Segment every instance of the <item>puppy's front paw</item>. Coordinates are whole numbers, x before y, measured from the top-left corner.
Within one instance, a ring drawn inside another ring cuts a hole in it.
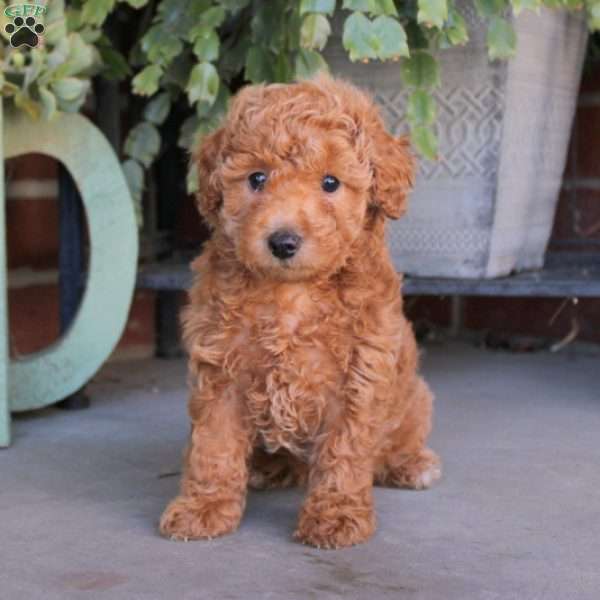
[[[162,535],[171,539],[184,541],[202,539],[209,539],[229,533],[237,529],[241,519],[243,508],[243,501],[239,499],[212,499],[204,497],[191,497],[179,496],[170,503],[165,510],[160,520],[159,529]]]
[[[357,495],[346,495],[338,493],[321,494],[309,496],[303,507],[300,517],[298,527],[294,534],[294,538],[301,542],[318,548],[331,549],[347,547],[364,542],[372,535],[375,529],[375,519],[370,490]]]

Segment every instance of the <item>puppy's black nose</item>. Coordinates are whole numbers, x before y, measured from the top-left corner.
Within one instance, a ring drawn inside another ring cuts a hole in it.
[[[300,236],[293,232],[285,230],[280,230],[273,233],[268,239],[268,244],[271,251],[274,256],[280,259],[288,259],[295,255],[299,248],[302,242],[302,238]]]

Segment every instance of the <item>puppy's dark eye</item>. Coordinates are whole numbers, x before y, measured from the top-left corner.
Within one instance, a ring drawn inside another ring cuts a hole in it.
[[[267,175],[263,172],[254,172],[248,176],[249,186],[255,191],[261,191],[264,187],[267,180]]]
[[[322,181],[322,188],[325,192],[329,193],[333,193],[339,188],[340,184],[339,180],[335,177],[331,175],[326,175]]]

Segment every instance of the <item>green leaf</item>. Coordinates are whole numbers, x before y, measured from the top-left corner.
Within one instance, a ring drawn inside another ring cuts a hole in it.
[[[513,27],[508,21],[500,17],[495,16],[490,19],[487,36],[488,53],[490,60],[501,59],[505,59],[514,55],[516,50],[516,35]]]
[[[402,26],[397,20],[392,17],[386,16],[378,16],[372,24],[372,31],[379,43],[379,47],[377,53],[378,57],[383,60],[392,59],[397,59],[402,56],[406,57],[409,56],[409,49],[407,43],[407,36]]]
[[[402,64],[402,76],[406,84],[414,87],[427,89],[439,85],[440,81],[439,65],[435,58],[429,53],[421,51],[417,51],[412,53],[410,58],[404,60]]]
[[[272,81],[279,83],[287,83],[291,82],[293,75],[293,70],[287,53],[279,53],[275,59],[272,66],[273,68],[273,76]]]
[[[120,52],[108,45],[103,44],[99,44],[98,47],[103,65],[102,76],[110,80],[115,80],[120,81],[132,73],[128,63]]]
[[[160,79],[163,73],[162,68],[158,65],[149,65],[137,74],[132,80],[133,92],[138,95],[147,96],[153,95],[158,89]]]
[[[29,50],[29,65],[24,69],[25,77],[23,83],[23,87],[26,88],[30,86],[40,75],[45,65],[45,53],[40,49],[35,49]]]
[[[591,31],[596,31],[600,30],[600,1],[596,0],[588,0],[586,4],[588,13],[587,17],[588,26]]]
[[[63,6],[63,12],[67,25],[69,31],[79,31],[86,25],[83,21],[81,17],[82,13],[82,9],[77,9],[72,6],[66,8],[66,10]]]
[[[377,39],[373,31],[372,23],[361,12],[355,12],[347,18],[344,24],[343,35],[343,46],[349,54],[349,57],[352,62],[359,60],[365,61],[376,58],[379,44]]]
[[[407,117],[412,127],[422,125],[430,125],[434,123],[436,118],[436,105],[434,100],[428,92],[423,90],[414,90],[409,97],[407,105]]]
[[[425,30],[418,24],[414,20],[410,20],[405,27],[408,41],[408,45],[411,51],[420,50],[427,50],[429,47],[429,41]]]
[[[202,13],[200,20],[203,25],[207,27],[214,28],[219,27],[223,22],[225,18],[226,14],[224,8],[220,6],[214,6]]]
[[[411,141],[420,153],[426,158],[430,160],[436,160],[438,152],[438,141],[436,135],[430,127],[424,126],[417,126],[411,130]]]
[[[245,79],[253,83],[259,83],[271,80],[272,77],[271,58],[270,54],[261,46],[252,46],[249,50],[247,54],[245,66]]]
[[[67,101],[73,101],[79,99],[81,96],[86,94],[89,88],[89,81],[71,77],[67,77],[67,78],[56,80],[51,85],[53,91],[58,98]]]
[[[218,35],[214,29],[207,29],[196,38],[193,50],[197,58],[202,61],[213,61],[217,59],[219,55],[219,47],[220,43]]]
[[[134,197],[141,197],[144,181],[144,174],[142,166],[136,161],[132,159],[127,159],[122,165],[123,171],[131,192]]]
[[[197,65],[192,69],[186,90],[190,104],[193,104],[198,101],[212,104],[215,100],[217,96],[219,88],[219,77],[215,66],[210,63],[204,62]]]
[[[220,124],[220,121],[212,118],[210,119],[200,119],[195,137],[195,141],[201,139],[208,134],[213,132]]]
[[[112,10],[115,4],[115,0],[86,0],[83,4],[81,15],[81,18],[84,23],[88,23],[94,25],[101,25],[105,20],[107,16]]]
[[[375,12],[375,0],[343,0],[343,8],[348,10],[364,12]]]
[[[169,63],[174,57],[180,54],[183,49],[183,45],[181,41],[168,30],[160,25],[155,25],[148,30],[142,38],[141,43],[142,49],[147,56],[149,61],[153,63],[165,65]]]
[[[15,105],[21,110],[23,110],[31,119],[35,120],[39,119],[41,112],[39,104],[32,99],[28,94],[29,93],[20,90],[15,93],[14,100]]]
[[[320,71],[328,71],[327,63],[319,53],[312,50],[300,49],[295,60],[295,76],[299,79],[305,79],[310,78]]]
[[[448,20],[443,31],[443,40],[445,43],[441,45],[444,47],[459,45],[463,45],[467,43],[469,38],[468,30],[465,20],[459,12],[453,7],[449,10]]]
[[[189,32],[196,24],[205,24],[216,16],[218,20],[219,13],[224,9],[217,7],[219,12],[215,13],[211,13],[207,16],[207,20],[203,20],[204,15],[209,11],[215,2],[211,0],[161,0],[157,2],[153,2],[156,14],[154,22],[167,31],[172,36],[179,39],[186,38]]]
[[[142,122],[135,126],[129,133],[126,139],[124,147],[124,152],[128,157],[136,160],[147,168],[152,164],[160,148],[160,134],[154,125],[148,122]]]
[[[200,120],[197,115],[192,115],[184,121],[180,129],[178,141],[178,146],[187,150],[189,150],[193,147]]]
[[[4,97],[11,97],[20,92],[20,88],[15,84],[4,79],[4,75],[0,73],[0,91]]]
[[[53,73],[61,67],[67,60],[70,52],[71,44],[71,38],[65,36],[56,44],[50,53],[48,53],[46,61],[49,69]],[[20,53],[13,53],[13,56],[18,56]]]
[[[275,53],[285,52],[294,33],[287,27],[288,17],[288,2],[281,0],[269,2],[256,2],[257,9],[254,12],[251,22],[252,40],[255,45],[259,45]]]
[[[82,37],[83,41],[89,44],[95,44],[100,39],[102,35],[102,31],[100,29],[90,26],[88,26],[83,28],[78,31],[79,35]]]
[[[211,119],[221,119],[228,109],[230,97],[231,95],[228,89],[225,85],[220,85],[216,100],[213,104],[209,105],[206,103],[198,103],[196,106],[196,114],[199,118],[204,120]]]
[[[423,24],[427,27],[436,27],[441,29],[448,16],[448,7],[447,0],[418,0],[418,5],[417,22]]]
[[[50,88],[56,97],[58,109],[67,112],[75,112],[79,110],[83,104],[90,88],[90,81],[87,79],[81,79],[70,77],[51,82]]]
[[[376,15],[380,15],[397,16],[398,12],[395,5],[393,0],[374,0],[374,6],[371,12]]]
[[[133,200],[134,204],[137,221],[139,226],[141,226],[143,219],[142,202],[142,198],[144,186],[144,173],[142,167],[137,161],[128,158],[121,166]]]
[[[186,189],[189,194],[193,194],[197,193],[199,189],[198,180],[199,176],[197,163],[191,162],[186,177]]]
[[[511,0],[511,2],[514,12],[517,16],[524,10],[531,10],[539,13],[540,8],[542,3],[541,0]]]
[[[143,7],[147,5],[149,0],[126,0],[127,4],[128,4],[134,8],[138,9]]]
[[[322,50],[325,46],[331,32],[331,28],[328,19],[321,14],[309,14],[304,19],[301,28],[300,37],[300,43],[303,48]]]
[[[48,120],[53,118],[57,113],[57,101],[55,95],[51,92],[45,86],[40,86],[38,90],[42,107],[42,114],[43,118]]]
[[[285,50],[290,56],[300,49],[300,38],[301,28],[304,17],[294,10],[288,16],[283,34],[287,40],[285,46]]]
[[[193,55],[187,53],[178,56],[173,60],[165,70],[161,82],[161,87],[166,87],[171,84],[179,89],[184,90],[188,82],[190,73],[192,68],[195,63]]]
[[[171,98],[169,92],[162,92],[150,101],[146,106],[144,110],[144,119],[156,125],[160,125],[164,122],[168,115],[171,107]]]
[[[235,14],[244,8],[249,4],[251,0],[221,0],[221,4],[225,7],[225,9]]]
[[[491,17],[495,15],[500,15],[504,13],[508,7],[507,0],[475,0],[475,4],[477,11],[481,17],[486,18]]]
[[[47,9],[45,16],[45,23],[44,40],[47,45],[56,45],[67,36],[67,28],[63,0],[54,0],[51,2],[46,3]]]
[[[307,13],[320,13],[329,15],[333,15],[335,8],[336,0],[301,0],[300,5],[300,15],[303,15]]]
[[[91,68],[94,64],[96,57],[96,52],[93,46],[85,43],[79,34],[72,32],[69,36],[69,51],[64,63],[57,68],[57,75],[61,77],[77,75]]]

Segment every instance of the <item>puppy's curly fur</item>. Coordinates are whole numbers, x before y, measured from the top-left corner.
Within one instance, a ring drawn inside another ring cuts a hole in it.
[[[260,488],[306,484],[308,489],[295,535],[302,542],[325,548],[338,548],[365,541],[375,530],[372,483],[419,489],[427,487],[440,475],[439,458],[424,445],[431,427],[432,395],[417,373],[418,354],[412,329],[403,314],[400,279],[392,266],[384,240],[385,217],[398,218],[404,213],[406,196],[412,184],[414,166],[407,140],[389,136],[371,98],[348,83],[322,76],[313,80],[287,85],[249,86],[237,94],[223,127],[203,140],[195,157],[200,175],[199,211],[213,228],[213,237],[192,267],[197,275],[183,317],[184,340],[190,357],[190,414],[193,428],[185,455],[180,495],[168,505],[159,523],[162,534],[177,539],[211,538],[235,530],[241,520],[248,485]],[[281,230],[293,231],[303,242],[291,258],[278,259],[269,248],[268,237]],[[267,175],[265,186],[254,191],[247,178],[255,171]],[[342,184],[334,192],[321,189],[326,174],[335,176]]]

